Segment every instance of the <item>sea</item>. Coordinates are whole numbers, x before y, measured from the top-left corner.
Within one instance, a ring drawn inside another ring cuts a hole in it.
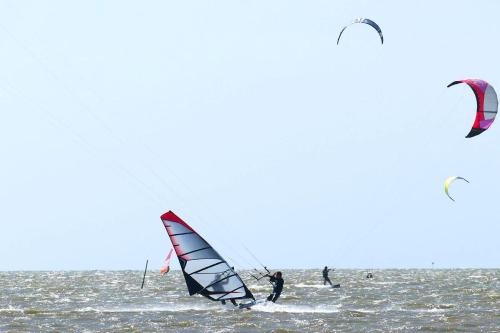
[[[35,271],[0,272],[0,332],[249,332],[273,332],[280,333],[303,332],[500,332],[500,269],[398,269],[372,270],[373,278],[367,279],[365,270],[339,269],[330,274],[332,282],[342,284],[338,290],[322,285],[321,269],[313,270],[283,270],[285,285],[281,298],[275,303],[261,303],[248,310],[238,309],[229,303],[225,306],[197,295],[189,296],[181,271],[172,271],[163,277],[156,271],[148,271],[143,289],[141,289],[143,271]],[[271,286],[266,280],[257,281],[248,276],[248,272],[240,271],[257,300],[270,294]]]

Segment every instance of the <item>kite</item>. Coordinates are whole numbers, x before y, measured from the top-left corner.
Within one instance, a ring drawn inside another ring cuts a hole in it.
[[[470,182],[466,179],[462,177],[455,176],[451,176],[446,179],[444,185],[444,189],[447,196],[453,201],[456,201],[450,196],[449,191],[449,187],[454,181],[458,179],[463,180],[468,183]]]
[[[380,37],[381,42],[383,45],[384,40],[383,36],[382,31],[378,25],[373,21],[369,19],[365,18],[356,18],[355,20],[343,28],[340,33],[338,37],[337,44],[338,45],[342,34],[346,28],[353,24],[360,23],[364,23],[369,25],[375,29],[378,33]]]
[[[447,87],[450,87],[457,84],[464,83],[468,85],[473,91],[476,97],[477,104],[476,117],[472,127],[466,138],[470,138],[478,135],[487,130],[492,124],[497,114],[498,108],[498,101],[496,93],[493,87],[483,80],[477,79],[465,79],[450,83]]]

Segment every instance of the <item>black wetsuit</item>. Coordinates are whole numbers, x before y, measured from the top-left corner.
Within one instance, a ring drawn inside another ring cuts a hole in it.
[[[273,292],[269,295],[267,299],[268,301],[272,301],[274,303],[279,298],[283,288],[284,282],[283,278],[278,278],[274,276],[270,276],[270,281],[273,285]]]
[[[323,271],[324,286],[325,285],[327,281],[330,285],[333,285],[328,276],[328,272],[331,270],[326,268]]]

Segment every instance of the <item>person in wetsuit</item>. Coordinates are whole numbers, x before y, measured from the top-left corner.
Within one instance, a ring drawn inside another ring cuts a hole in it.
[[[282,279],[282,274],[279,270],[271,276],[267,275],[269,277],[270,281],[273,286],[273,290],[271,294],[267,297],[267,301],[272,301],[274,304],[278,298],[279,298],[283,288],[284,282],[283,277]]]
[[[327,282],[331,285],[329,286],[333,286],[332,282],[331,281],[328,276],[330,270],[334,271],[333,270],[335,269],[329,269],[327,268],[329,267],[325,266],[322,272],[324,281],[323,282],[325,286]]]

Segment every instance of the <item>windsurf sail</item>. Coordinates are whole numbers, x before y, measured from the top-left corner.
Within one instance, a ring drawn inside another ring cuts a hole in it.
[[[161,268],[160,269],[160,273],[163,275],[169,272],[170,268],[169,266],[170,266],[171,257],[173,252],[173,248],[172,250],[171,248],[167,255],[165,259]]]
[[[161,219],[169,236],[180,264],[187,286],[190,295],[199,294],[213,301],[219,301],[235,299],[249,299],[256,300],[252,294],[240,277],[234,270],[215,250],[211,245],[207,242],[190,226],[171,211],[161,215]]]

